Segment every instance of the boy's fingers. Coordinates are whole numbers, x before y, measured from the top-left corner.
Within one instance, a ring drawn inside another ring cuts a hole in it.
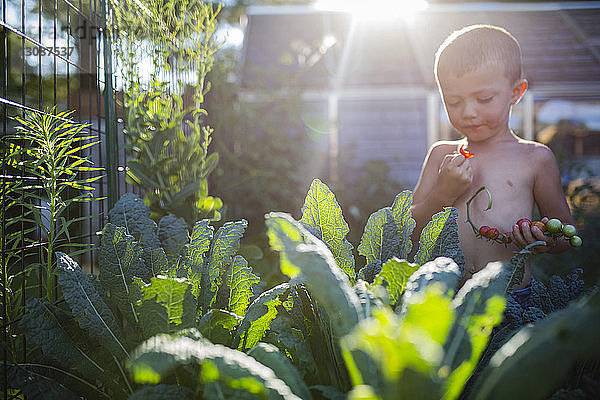
[[[527,241],[524,238],[520,229],[518,225],[514,224],[513,227],[512,231],[513,235],[513,239],[515,243],[519,248],[523,248],[527,245]]]

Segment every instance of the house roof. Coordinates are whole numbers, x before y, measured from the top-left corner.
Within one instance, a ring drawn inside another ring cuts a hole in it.
[[[479,23],[503,26],[518,38],[523,52],[524,71],[532,89],[550,91],[557,90],[564,96],[566,92],[599,96],[600,90],[600,2],[564,2],[560,3],[482,3],[436,4],[417,14],[410,21],[398,20],[367,24],[353,23],[350,14],[321,11],[305,6],[257,6],[248,8],[248,21],[244,43],[241,79],[243,87],[250,88],[259,82],[272,86],[294,85],[309,88],[325,89],[336,83],[335,78],[341,76],[340,85],[346,88],[376,86],[389,86],[434,88],[433,63],[435,51],[449,33],[464,26]],[[326,44],[331,43],[335,37],[335,45],[325,51]],[[290,74],[296,77],[290,82]]]

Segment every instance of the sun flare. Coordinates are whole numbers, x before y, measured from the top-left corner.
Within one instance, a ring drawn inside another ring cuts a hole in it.
[[[317,0],[314,4],[315,8],[320,10],[352,13],[355,18],[367,20],[392,19],[401,18],[410,19],[414,14],[427,8],[429,4],[426,0],[372,0],[368,1],[360,0]]]

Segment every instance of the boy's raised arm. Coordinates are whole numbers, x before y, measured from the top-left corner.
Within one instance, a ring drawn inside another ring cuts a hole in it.
[[[434,214],[440,211],[447,206],[452,206],[457,198],[468,189],[472,181],[472,172],[470,160],[465,159],[462,155],[453,152],[457,145],[443,142],[438,142],[431,147],[424,162],[420,177],[413,194],[413,203],[411,207],[412,215],[416,222],[416,226],[411,237],[413,241],[417,241],[422,230]]]

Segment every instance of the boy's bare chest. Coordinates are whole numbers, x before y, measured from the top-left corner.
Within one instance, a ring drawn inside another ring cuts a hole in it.
[[[467,216],[467,202],[480,187],[485,186],[491,196],[491,208],[487,210],[489,203],[488,192],[482,191],[469,203],[469,212],[471,220],[477,228],[486,225],[497,228],[502,232],[507,232],[511,230],[514,223],[521,218],[531,218],[534,201],[533,191],[534,179],[534,173],[527,160],[497,157],[485,159],[483,157],[477,160],[473,159],[473,180],[470,186],[455,204],[459,212],[459,231],[465,239],[476,239],[469,224],[464,223]]]

